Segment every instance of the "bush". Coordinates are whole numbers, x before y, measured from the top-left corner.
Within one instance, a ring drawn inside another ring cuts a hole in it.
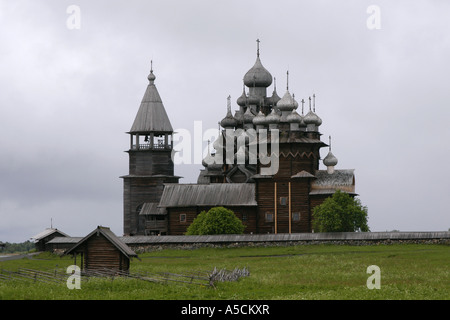
[[[245,228],[240,219],[236,217],[233,211],[230,210],[223,207],[214,207],[207,212],[203,211],[197,216],[187,230],[186,235],[203,235],[226,234],[242,234]]]
[[[370,230],[367,224],[368,214],[367,207],[361,205],[360,200],[352,197],[346,193],[339,190],[337,190],[332,197],[327,198],[322,204],[314,208],[313,215],[313,226],[315,231],[320,232],[348,232],[361,231],[366,232]]]

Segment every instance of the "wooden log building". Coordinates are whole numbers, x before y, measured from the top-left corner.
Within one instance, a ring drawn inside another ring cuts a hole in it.
[[[43,231],[36,235],[30,238],[34,240],[35,244],[36,251],[49,251],[49,248],[47,247],[47,243],[53,239],[57,237],[68,237],[70,236],[61,231],[56,228],[50,227],[52,228],[47,228]]]
[[[80,259],[81,270],[99,270],[104,271],[105,269],[115,271],[128,272],[130,265],[130,259],[133,257],[137,257],[137,254],[124,243],[107,227],[98,226],[98,227],[85,237],[80,240],[72,247],[65,252],[66,255],[74,255],[74,264],[77,265],[77,255]]]
[[[156,78],[152,67],[148,77],[149,83],[130,131],[129,166],[129,174],[121,177],[124,182],[124,236],[151,235],[180,235],[185,233],[189,225],[200,212],[215,206],[223,206],[232,210],[246,225],[245,233],[287,233],[312,232],[312,210],[339,189],[355,197],[355,181],[354,170],[336,170],[337,159],[331,151],[331,137],[328,145],[321,141],[320,127],[323,121],[316,113],[315,95],[309,98],[307,107],[303,98],[299,104],[289,90],[289,76],[287,72],[286,91],[280,98],[274,83],[272,96],[266,93],[274,78],[261,62],[258,43],[256,62],[244,76],[244,88],[241,96],[236,100],[237,108],[233,115],[230,96],[227,98],[227,113],[220,123],[218,137],[213,144],[214,151],[209,153],[205,159],[196,184],[179,184],[179,177],[174,174],[174,164],[171,157],[173,150],[172,137],[174,133],[160,96],[154,83]],[[320,169],[321,156],[320,149],[328,146],[330,150],[322,162],[326,169]]]

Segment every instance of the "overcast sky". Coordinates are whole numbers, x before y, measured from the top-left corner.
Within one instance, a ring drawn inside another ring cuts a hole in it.
[[[109,226],[119,236],[123,231],[123,182],[119,176],[128,174],[129,136],[125,133],[130,129],[147,85],[151,59],[156,77],[155,82],[174,128],[189,130],[194,138],[194,121],[201,121],[203,131],[216,127],[226,112],[226,97],[231,94],[233,110],[238,108],[236,100],[242,92],[242,77],[255,62],[257,37],[261,40],[261,61],[277,80],[278,95],[284,94],[286,86],[286,71],[290,70],[289,88],[299,101],[316,93],[316,113],[324,120],[320,129],[325,143],[332,134],[333,152],[339,161],[335,169],[355,169],[357,194],[369,211],[369,225],[372,231],[440,231],[449,229],[450,157],[450,1],[338,1],[334,0],[286,1],[162,1],[0,0],[0,241],[22,242],[52,225],[73,236],[85,236],[98,225]],[[183,177],[182,183],[196,182],[201,164],[177,165],[174,173]],[[322,148],[322,158],[329,151]]]

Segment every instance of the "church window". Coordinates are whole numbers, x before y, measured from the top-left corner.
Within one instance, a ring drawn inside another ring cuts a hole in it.
[[[186,221],[186,214],[180,214],[179,219],[180,217],[180,223],[185,223]]]
[[[266,212],[265,215],[265,221],[268,222],[273,222],[273,213],[269,212]]]

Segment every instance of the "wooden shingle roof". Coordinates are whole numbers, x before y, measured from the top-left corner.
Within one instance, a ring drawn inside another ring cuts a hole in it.
[[[201,206],[256,206],[257,204],[255,198],[255,184],[251,183],[216,183],[212,184],[166,184],[158,207],[178,207]]]
[[[77,253],[79,248],[94,235],[101,234],[117,248],[121,252],[128,257],[137,257],[137,254],[132,250],[113,233],[110,228],[99,226],[85,237],[80,240],[77,244],[65,252],[65,254],[72,254]]]
[[[311,186],[311,190],[310,195],[328,194],[332,194],[338,189],[342,191],[346,192],[350,194],[355,194],[355,178],[353,169],[346,169],[344,170],[335,170],[331,174],[326,171],[328,170],[319,170],[315,172],[316,179],[312,181]]]
[[[143,98],[131,129],[129,133],[138,133],[161,132],[173,132],[173,129],[157,89],[154,83],[154,78],[151,78],[150,82],[147,88]]]
[[[46,237],[55,233],[60,234],[58,235],[68,237],[70,236],[61,231],[55,228],[46,228],[45,230],[39,233],[32,237],[30,238],[33,239],[36,241],[38,241]]]

